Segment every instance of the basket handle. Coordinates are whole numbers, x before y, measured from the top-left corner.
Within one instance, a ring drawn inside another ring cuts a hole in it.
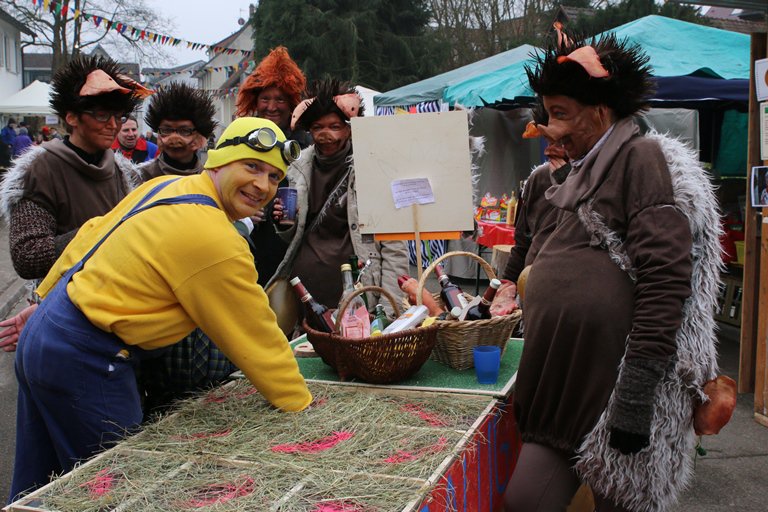
[[[378,292],[387,298],[393,307],[395,313],[398,317],[401,315],[401,311],[397,303],[392,294],[383,288],[376,286],[366,286],[356,289],[345,298],[340,304],[336,314],[335,329],[336,332],[340,332],[341,321],[346,310],[353,298],[361,295],[366,292]]]
[[[494,279],[497,277],[491,265],[481,257],[473,253],[465,251],[451,251],[440,256],[427,267],[422,274],[419,280],[416,295],[417,304],[422,305],[422,294],[427,278],[437,265],[448,258],[456,256],[466,256],[477,261],[486,273],[489,279]]]

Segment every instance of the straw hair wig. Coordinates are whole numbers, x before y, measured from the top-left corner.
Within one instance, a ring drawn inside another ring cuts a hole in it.
[[[352,85],[347,82],[343,82],[337,79],[327,79],[313,82],[309,92],[309,100],[306,100],[306,109],[300,113],[295,110],[293,124],[305,130],[309,130],[311,124],[325,115],[333,113],[337,114],[342,120],[347,121],[352,117],[360,117],[364,115],[364,109],[362,98]],[[342,101],[347,97],[355,98],[354,106],[355,112],[353,113],[344,106],[346,102]]]
[[[612,33],[591,42],[602,66],[608,73],[607,77],[598,78],[590,75],[583,65],[569,58],[575,51],[591,45],[584,40],[573,42],[566,38],[550,43],[547,49],[534,55],[535,62],[533,66],[526,66],[526,72],[531,87],[539,97],[561,95],[572,98],[586,105],[605,105],[614,111],[618,118],[625,118],[648,108],[648,101],[653,97],[654,89],[648,57],[639,46],[631,44],[626,40],[619,41]]]
[[[215,113],[215,107],[208,93],[181,82],[174,82],[156,92],[152,97],[144,120],[154,131],[158,130],[162,120],[174,121],[188,120],[192,122],[197,132],[207,138],[210,136],[217,124],[214,119]]]
[[[285,47],[279,46],[271,51],[258,65],[242,84],[239,90],[236,103],[237,110],[236,115],[241,116],[254,115],[257,111],[258,97],[262,90],[269,87],[276,87],[289,97],[291,111],[299,103],[306,86],[306,78],[297,64],[293,61]]]
[[[101,70],[105,73],[121,87],[133,90],[130,83],[125,81],[121,76],[123,72],[117,63],[113,59],[91,56],[82,56],[77,57],[56,72],[51,81],[52,89],[50,103],[53,110],[63,120],[68,112],[79,114],[87,110],[103,110],[113,112],[132,112],[142,100],[133,94],[116,90],[96,95],[81,96],[81,91],[90,73],[97,70]]]

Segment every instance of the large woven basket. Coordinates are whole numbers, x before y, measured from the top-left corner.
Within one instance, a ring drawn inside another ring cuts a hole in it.
[[[396,314],[400,316],[400,309],[392,295],[384,289],[372,285],[357,290],[340,305],[336,317],[336,333],[329,334],[312,329],[304,320],[303,327],[316,352],[324,362],[333,368],[342,380],[354,378],[364,382],[379,384],[385,384],[404,380],[417,372],[430,356],[436,341],[437,328],[434,324],[425,328],[417,328],[379,336],[356,339],[345,338],[338,334],[341,320],[352,298],[368,291],[378,291],[391,302]]]
[[[436,321],[434,325],[438,325],[437,341],[430,357],[454,369],[463,370],[473,368],[473,347],[480,345],[490,345],[499,346],[503,350],[515,327],[523,315],[519,309],[510,314],[502,316],[496,316],[489,319],[470,321]],[[423,273],[419,281],[416,294],[417,302],[421,304],[422,293],[427,278],[437,265],[446,259],[457,256],[465,256],[476,260],[485,271],[489,279],[497,278],[492,268],[483,258],[470,252],[460,251],[453,251],[445,254],[435,260]],[[442,305],[442,301],[439,293],[433,293],[435,300]],[[469,301],[473,299],[471,295],[465,294]]]

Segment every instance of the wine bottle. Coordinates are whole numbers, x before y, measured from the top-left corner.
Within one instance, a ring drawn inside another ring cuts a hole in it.
[[[334,324],[331,319],[331,311],[325,306],[315,300],[298,277],[294,277],[289,281],[293,287],[295,292],[301,301],[304,308],[304,312],[305,318],[309,326],[321,332],[332,333],[334,330]]]
[[[401,275],[398,279],[398,285],[407,295],[409,304],[416,305],[417,301],[416,293],[418,288],[418,281],[412,277],[407,275]],[[444,311],[437,303],[425,286],[422,290],[422,303],[428,308],[430,316],[437,316],[444,312]]]
[[[390,322],[384,309],[383,305],[377,303],[375,310],[375,317],[371,324],[371,329],[372,334],[375,330],[382,331],[388,326]]]
[[[464,296],[460,287],[451,282],[449,278],[440,265],[436,265],[435,268],[439,283],[442,289],[440,295],[446,310],[451,310],[455,307],[459,307],[463,310],[468,306],[468,302]]]
[[[370,336],[371,330],[370,318],[363,299],[357,294],[348,304],[341,321],[341,334],[345,337],[355,339],[365,338]],[[355,292],[355,285],[352,277],[351,266],[348,264],[342,264],[341,268],[343,283],[343,288],[342,297],[339,306],[339,310],[344,300]]]
[[[487,319],[491,318],[490,306],[497,291],[501,284],[501,281],[497,279],[491,279],[489,287],[485,291],[479,302],[468,309],[462,319],[468,321],[475,320]]]

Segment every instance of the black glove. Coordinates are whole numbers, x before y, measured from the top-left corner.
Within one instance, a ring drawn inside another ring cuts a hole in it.
[[[625,455],[637,453],[650,444],[649,440],[649,436],[641,434],[637,434],[621,430],[613,427],[610,431],[609,445],[611,448],[618,449],[621,453]]]
[[[658,385],[664,376],[665,370],[669,363],[665,361],[632,359],[626,361],[617,382],[614,401],[608,412],[608,427],[610,431],[609,446],[618,450],[623,454],[631,454],[636,453],[649,445],[652,419]]]

